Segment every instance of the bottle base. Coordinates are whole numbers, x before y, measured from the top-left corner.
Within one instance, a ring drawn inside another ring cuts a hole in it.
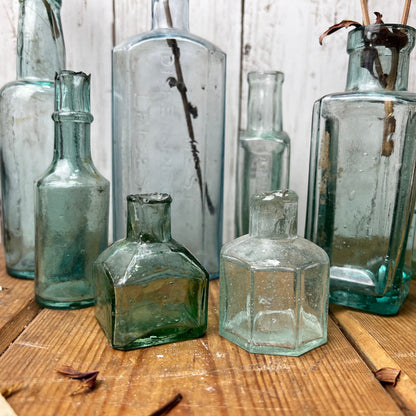
[[[404,281],[400,291],[390,291],[385,296],[379,297],[371,296],[360,293],[355,293],[350,291],[336,290],[330,292],[330,303],[334,303],[340,305],[349,307],[384,316],[388,316],[397,314],[409,292],[410,286],[410,278],[406,281]]]
[[[206,331],[206,326],[201,328],[193,328],[189,330],[174,334],[165,336],[161,335],[151,335],[145,338],[137,339],[127,345],[117,345],[110,341],[112,348],[119,350],[130,350],[144,348],[164,344],[183,341],[199,338],[204,335]]]
[[[9,275],[16,278],[30,280],[34,280],[34,270],[22,270],[6,267],[6,270]]]
[[[49,299],[46,299],[36,295],[35,300],[40,306],[45,307],[50,309],[63,310],[69,310],[80,309],[92,306],[96,303],[94,298],[90,299],[86,299],[81,301],[57,301]]]
[[[296,348],[283,347],[284,339],[280,345],[266,345],[263,343],[257,343],[254,341],[249,342],[248,340],[220,328],[219,334],[224,338],[250,353],[271,355],[292,356],[299,356],[327,343],[327,336],[321,338],[315,339]]]

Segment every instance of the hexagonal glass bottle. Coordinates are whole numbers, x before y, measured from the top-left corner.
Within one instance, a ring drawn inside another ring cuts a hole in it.
[[[324,250],[307,240],[297,236],[297,195],[292,191],[286,190],[259,194],[252,197],[250,207],[250,224],[249,233],[225,245],[221,251],[220,270],[220,310],[219,331],[221,335],[249,352],[269,354],[298,356],[325,343],[327,339],[327,317],[329,290],[329,259]]]
[[[96,289],[96,317],[112,347],[117,349],[128,350],[199,337],[205,333],[207,324],[207,305],[209,274],[188,250],[171,238],[171,228],[170,207],[172,199],[168,194],[143,194],[127,196],[127,237],[116,242],[100,255],[94,265],[94,277]]]

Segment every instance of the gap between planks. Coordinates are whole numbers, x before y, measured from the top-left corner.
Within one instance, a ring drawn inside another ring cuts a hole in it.
[[[360,321],[353,316],[350,309],[336,305],[331,305],[330,310],[330,317],[335,323],[346,337],[366,364],[373,372],[385,367],[396,368],[402,370],[396,386],[383,385],[387,391],[405,415],[412,415],[416,414],[416,383],[401,369],[399,364],[392,358],[380,344],[365,328]]]

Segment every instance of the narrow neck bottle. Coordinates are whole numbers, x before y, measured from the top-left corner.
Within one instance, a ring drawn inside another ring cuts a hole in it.
[[[17,45],[17,79],[34,78],[44,80],[53,80],[56,72],[58,72],[65,67],[65,49],[60,16],[61,0],[20,0],[20,8]]]
[[[152,0],[152,30],[172,28],[178,30],[189,31],[189,5],[188,0]]]
[[[380,24],[361,27],[354,30],[349,33],[347,48],[349,55],[349,63],[346,90],[372,91],[382,90],[389,91],[403,91],[407,90],[408,83],[409,63],[409,55],[414,46],[415,38],[415,29],[409,26],[390,24]]]
[[[295,192],[288,190],[278,191],[268,192],[256,195],[251,198],[250,207],[250,217],[249,234],[253,237],[271,239],[292,239],[297,237],[297,204],[298,198]]]
[[[274,131],[282,131],[282,114],[281,93],[282,85],[284,78],[284,74],[280,72],[274,71],[272,72],[250,72],[248,75],[249,90],[248,105],[248,112],[247,131],[263,133],[268,133]]]
[[[63,159],[69,160],[73,163],[78,165],[91,161],[90,146],[90,127],[93,117],[90,113],[90,76],[78,71],[78,73],[64,70],[57,74],[55,80],[55,111],[52,117],[55,122],[55,133],[54,156],[55,161]]]
[[[171,238],[171,228],[170,205],[172,200],[170,196],[166,194],[143,194],[141,195],[129,195],[127,198],[127,239],[131,239],[139,241],[152,243],[157,242],[168,242]]]

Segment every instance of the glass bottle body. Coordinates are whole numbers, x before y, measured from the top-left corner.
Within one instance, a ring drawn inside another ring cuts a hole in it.
[[[56,309],[76,309],[94,304],[94,286],[92,280],[92,270],[93,262],[108,245],[109,182],[99,174],[92,162],[90,154],[90,124],[93,118],[89,113],[89,101],[87,105],[75,98],[75,107],[71,102],[66,109],[61,108],[62,102],[54,114],[55,124],[55,145],[54,158],[51,165],[42,178],[36,182],[35,202],[36,222],[35,244],[36,252],[35,285],[35,300],[43,306]],[[61,96],[70,100],[79,93],[79,99],[87,90],[89,100],[89,78],[85,74],[62,71],[57,79],[58,87],[62,89]]]
[[[345,305],[384,315],[396,314],[408,293],[411,275],[410,256],[406,256],[406,246],[415,196],[414,174],[416,151],[414,138],[416,133],[416,95],[404,91],[390,90],[374,86],[374,77],[367,78],[369,71],[365,68],[358,69],[353,61],[356,48],[363,55],[367,44],[360,39],[367,39],[368,34],[361,29],[352,33],[349,45],[351,55],[348,81],[349,89],[346,93],[328,95],[315,103],[313,123],[306,236],[325,249],[331,260],[331,302]],[[408,56],[414,40],[414,29],[404,27],[408,37],[408,46],[400,51],[403,60]],[[407,85],[406,62],[399,61],[399,68],[404,70],[404,74],[398,73],[397,80],[403,90]],[[378,51],[384,69],[392,59],[392,53],[385,52],[385,48]],[[382,33],[379,28],[370,26],[366,31],[374,34]],[[384,53],[387,58],[383,63]]]
[[[188,250],[170,237],[170,197],[165,194],[150,194],[148,195],[129,195],[128,200],[128,229],[126,239],[117,241],[99,256],[94,266],[94,279],[96,287],[96,317],[112,347],[117,349],[128,350],[199,337],[206,332],[207,318],[208,274]]]
[[[135,37],[114,48],[113,53],[113,179],[114,239],[120,239],[125,235],[126,209],[123,203],[127,194],[139,193],[164,192],[173,196],[172,221],[174,235],[199,258],[206,269],[213,275],[218,274],[218,256],[221,243],[221,234],[224,130],[225,54],[208,42],[189,33],[186,24],[176,19],[187,15],[187,1],[170,1],[173,18],[173,29],[164,20],[164,8],[158,8],[164,1],[154,0],[154,18],[152,31]],[[183,7],[184,13],[177,14],[178,3]],[[178,54],[173,53],[175,48],[179,50]]]
[[[329,287],[329,260],[324,250],[307,240],[296,235],[297,196],[291,191],[260,194],[252,197],[250,225],[250,234],[240,237],[224,246],[221,252],[220,275],[220,311],[219,330],[221,335],[250,352],[258,353],[297,356],[325,343],[327,339],[327,318]],[[264,207],[256,206],[256,198]],[[284,200],[283,204],[276,204],[278,199]]]
[[[45,171],[50,163],[53,146],[53,125],[50,121],[50,115],[53,111],[54,91],[53,81],[55,73],[65,65],[65,51],[60,20],[60,1],[24,0],[20,5],[17,66],[17,81],[5,85],[0,92],[0,126],[3,235],[7,272],[15,277],[34,279],[34,199],[33,184]],[[53,20],[53,31],[50,29]]]
[[[248,233],[249,223],[249,202],[252,195],[268,191],[289,188],[290,137],[282,130],[282,118],[281,91],[284,75],[280,72],[252,72],[248,74],[249,90],[247,130],[241,132],[239,139],[237,171],[236,216],[236,235],[240,236]]]

